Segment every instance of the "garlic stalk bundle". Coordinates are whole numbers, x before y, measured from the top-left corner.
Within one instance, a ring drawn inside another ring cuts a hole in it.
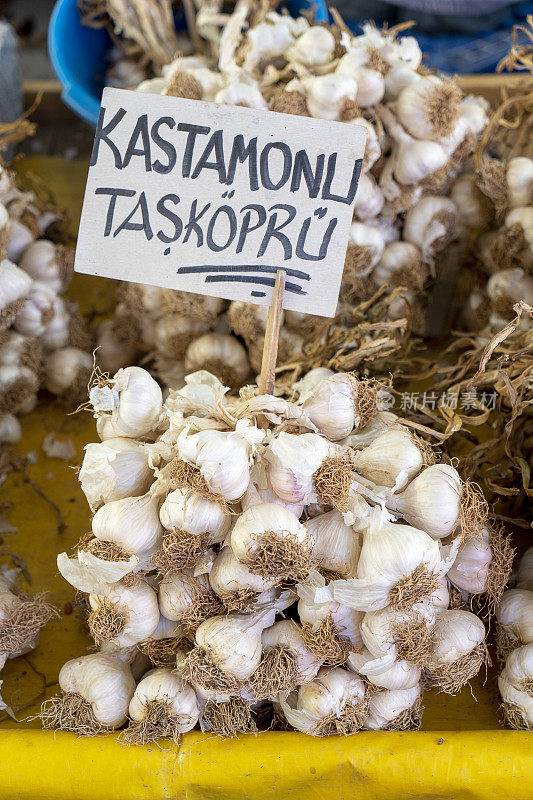
[[[7,259],[3,259],[0,263],[0,331],[5,330],[11,326],[24,306],[25,300],[31,289],[32,285],[32,281],[29,275],[13,263]]]
[[[222,604],[213,592],[206,574],[195,575],[190,568],[170,573],[164,577],[159,585],[158,596],[160,612],[168,620],[181,622],[187,631],[193,631],[207,618],[222,611]]]
[[[261,658],[261,636],[264,629],[270,627],[274,622],[277,608],[271,607],[245,615],[229,614],[222,616],[213,616],[201,623],[195,634],[196,647],[178,667],[178,672],[190,683],[199,685],[206,689],[231,690],[233,694],[239,685],[250,678],[259,665]]]
[[[231,518],[219,503],[193,490],[178,488],[168,494],[160,509],[160,521],[166,531],[163,537],[162,549],[156,557],[157,567],[163,572],[194,566],[203,552],[212,545],[223,541],[231,525]]]
[[[87,444],[84,449],[85,453],[79,476],[81,487],[92,511],[96,512],[100,506],[112,501],[145,494],[153,480],[153,472],[148,464],[148,454],[141,444],[135,440],[121,437],[107,439],[103,442]]]
[[[106,439],[120,437],[139,439],[150,435],[157,426],[162,409],[162,393],[160,387],[147,371],[139,367],[128,367],[118,371],[113,378],[102,385],[93,386],[90,391],[90,402],[93,406],[97,423],[97,431],[102,441]]]
[[[147,673],[138,684],[129,704],[129,716],[131,723],[121,735],[122,741],[127,744],[137,744],[142,745],[163,738],[172,739],[175,744],[179,743],[182,734],[193,729],[198,720],[199,710],[197,699],[193,688],[182,681],[171,669],[157,668]]]
[[[396,660],[391,664],[373,656],[365,647],[360,650],[349,653],[346,663],[346,667],[356,673],[365,677],[370,683],[379,688],[390,690],[405,690],[419,686],[421,675],[421,670],[419,666],[405,660]]]
[[[52,617],[59,616],[57,610],[44,600],[45,594],[37,594],[32,598],[15,589],[14,584],[0,573],[0,671],[4,665],[7,659],[23,655],[36,647],[39,641],[39,631]]]
[[[365,684],[356,676],[340,667],[328,669],[324,668],[320,670],[315,680],[299,688],[296,704],[294,708],[290,706],[288,701],[280,697],[280,704],[284,714],[292,727],[310,735],[323,736],[334,734],[345,735],[353,734],[363,727],[367,712],[365,697]]]
[[[238,420],[234,431],[227,432],[208,430],[192,433],[186,428],[179,436],[177,442],[179,456],[186,462],[196,467],[205,480],[210,491],[214,494],[220,494],[230,502],[238,500],[244,495],[250,481],[250,467],[254,456],[265,435],[264,431],[250,424],[248,420]]]
[[[261,503],[251,507],[238,518],[231,532],[230,545],[235,557],[252,572],[266,579],[274,578],[278,580],[298,580],[306,577],[314,566],[313,547],[314,541],[311,535],[294,514],[283,507],[273,503]]]
[[[325,664],[329,666],[337,666],[345,663],[350,650],[359,651],[363,645],[360,628],[363,614],[333,600],[323,577],[317,573],[312,573],[307,584],[298,584],[296,588],[299,597],[298,612],[303,628],[304,641],[312,652],[325,659]]]
[[[397,731],[418,729],[420,727],[422,710],[420,689],[419,685],[406,689],[386,690],[370,696],[368,702],[368,710],[367,715],[362,728],[369,730],[386,730]]]
[[[185,367],[188,373],[203,369],[215,375],[227,386],[240,386],[248,376],[250,368],[246,351],[234,336],[216,333],[208,333],[192,341],[185,352]]]
[[[42,704],[40,716],[44,728],[75,732],[79,735],[90,736],[119,728],[124,724],[127,718],[129,704],[135,689],[135,682],[129,665],[115,655],[96,653],[68,661],[61,669],[59,675],[59,684],[62,691],[62,696],[55,697]]]
[[[249,679],[249,688],[255,700],[273,700],[280,693],[288,692],[300,685],[305,684],[313,679],[324,662],[325,658],[316,654],[308,647],[301,626],[292,620],[283,620],[265,628],[261,636],[262,655],[258,665]]]
[[[133,646],[150,637],[158,624],[160,615],[157,594],[146,582],[140,579],[129,586],[119,583],[109,587],[105,595],[89,595],[89,602],[91,609],[88,620],[89,629],[96,643],[109,642],[120,648]]]
[[[376,484],[392,488],[402,488],[418,474],[426,462],[427,455],[423,443],[415,438],[405,427],[397,426],[379,435],[366,447],[354,455],[353,459],[355,467],[359,473]]]
[[[359,380],[350,374],[337,373],[320,381],[307,395],[300,395],[300,401],[307,416],[316,426],[319,432],[332,441],[337,441],[346,437],[356,428],[363,427],[377,411],[376,402],[376,390],[367,382]]]
[[[45,369],[45,377],[44,384],[46,389],[60,397],[64,397],[65,401],[72,404],[85,395],[93,367],[93,359],[90,354],[80,349],[72,347],[67,347],[53,351],[47,358]]]
[[[515,588],[504,592],[502,599],[496,610],[497,632],[497,642],[500,653],[504,655],[512,648],[527,644],[533,643],[533,591],[520,588]]]
[[[457,208],[451,199],[432,195],[427,195],[410,208],[406,215],[403,231],[403,239],[417,246],[421,251],[423,260],[432,266],[436,254],[446,247],[453,240],[459,238],[461,226]]]
[[[438,139],[450,133],[460,113],[460,107],[461,93],[454,81],[442,79],[432,75],[426,75],[416,82],[404,88],[400,93],[397,100],[397,113],[401,123],[412,136],[421,139]]]
[[[361,611],[378,611],[388,606],[397,611],[408,611],[422,601],[430,599],[434,591],[438,589],[440,580],[448,571],[456,556],[457,544],[444,548],[427,533],[410,526],[387,522],[378,523],[374,517],[364,535],[357,568],[357,578],[353,579],[334,581],[332,585],[333,597],[339,602]]]
[[[159,518],[159,510],[160,500],[156,493],[149,492],[139,497],[130,497],[111,501],[100,507],[95,514],[92,521],[92,531],[95,537],[103,543],[107,542],[120,548],[127,554],[150,555],[160,546],[163,530]],[[110,547],[110,554],[116,548]]]
[[[271,598],[269,592],[276,584],[276,579],[263,577],[250,571],[247,566],[239,561],[230,546],[224,546],[216,556],[209,574],[209,581],[213,590],[220,598],[227,611],[247,611],[250,605],[262,602],[265,597]]]
[[[485,642],[486,632],[482,621],[471,612],[459,609],[450,609],[437,612],[433,636],[431,662],[429,669],[429,678],[431,685],[438,686],[441,691],[454,695],[472,678],[478,673],[488,656]]]
[[[361,632],[364,644],[373,656],[380,659],[382,666],[391,666],[397,659],[409,661],[422,668],[427,668],[431,664],[432,652],[433,631],[436,620],[436,611],[430,603],[419,602],[414,604],[409,611],[403,611],[395,610],[390,607],[377,611],[366,613],[361,624]]]
[[[459,522],[468,522],[468,532],[464,524],[463,535],[467,534],[477,522],[482,522],[484,518],[479,519],[475,518],[478,512],[474,507],[472,513],[467,515],[468,508],[463,497],[465,493],[461,480],[455,468],[445,463],[427,466],[417,477],[412,480],[402,492],[389,498],[386,504],[388,509],[395,512],[413,526],[425,530],[433,539],[440,539],[452,534]]]

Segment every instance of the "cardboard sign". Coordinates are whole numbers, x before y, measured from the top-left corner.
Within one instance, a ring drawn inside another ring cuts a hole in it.
[[[77,272],[269,305],[277,269],[286,271],[285,308],[329,317],[335,314],[366,135],[362,126],[176,98],[105,88],[87,182],[77,246],[75,268]]]

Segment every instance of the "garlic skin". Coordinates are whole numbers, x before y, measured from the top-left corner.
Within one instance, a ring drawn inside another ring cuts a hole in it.
[[[30,244],[25,250],[21,259],[20,266],[32,277],[34,281],[38,281],[45,285],[53,292],[58,293],[65,288],[64,282],[66,277],[62,272],[61,266],[57,258],[55,245],[51,241],[44,239],[40,239]]]
[[[340,512],[335,509],[324,514],[319,514],[305,523],[306,530],[313,543],[312,550],[314,556],[323,569],[336,573],[344,577],[349,577],[355,575],[361,549],[361,536],[353,530],[351,526],[346,525]]]
[[[138,439],[147,436],[156,428],[162,409],[162,393],[160,387],[147,371],[139,367],[128,367],[119,370],[108,384],[102,387],[93,387],[90,391],[90,401],[93,406],[97,423],[97,432],[102,440],[119,437]]]
[[[357,578],[332,583],[333,596],[335,600],[359,611],[380,611],[396,599],[399,608],[407,609],[430,597],[437,578],[444,577],[455,557],[456,548],[443,549],[438,541],[433,540],[428,533],[410,526],[382,521],[381,525],[371,524],[363,536],[362,546],[357,567]],[[428,586],[421,586],[422,575],[411,587],[409,583],[417,569],[422,569],[430,579]],[[405,591],[410,590],[409,599],[403,597],[401,588],[406,581]]]
[[[110,502],[144,494],[148,489],[153,480],[153,472],[148,463],[148,455],[139,442],[122,437],[108,439],[104,442],[87,444],[84,449],[85,453],[79,476],[81,487],[92,511],[96,512],[100,506]]]
[[[130,647],[149,638],[158,625],[160,615],[157,596],[156,592],[143,580],[128,586],[118,583],[110,587],[106,596],[89,594],[89,603],[92,609],[97,612],[103,600],[107,600],[118,612],[126,612],[126,623],[121,633],[108,641],[119,647]]]
[[[241,499],[242,512],[246,511],[251,507],[260,503],[274,503],[284,507],[300,518],[304,509],[304,503],[288,503],[279,498],[271,487],[265,467],[261,462],[256,461],[250,473],[250,481],[246,492]]]
[[[299,688],[296,707],[292,709],[287,700],[280,698],[280,705],[289,723],[294,728],[310,735],[322,735],[320,731],[320,724],[330,720],[341,719],[346,707],[362,706],[365,696],[365,685],[360,679],[344,669],[338,668],[324,668],[320,670],[315,680]],[[354,727],[352,733],[356,731],[358,727]]]
[[[9,413],[0,415],[0,444],[14,444],[20,441],[22,437],[22,429],[19,421],[15,415]]]
[[[416,444],[408,430],[399,426],[379,435],[365,448],[355,455],[354,462],[358,472],[375,484],[392,488],[396,485],[400,478],[404,484],[413,479],[420,471],[424,464],[424,455]]]
[[[274,492],[284,501],[290,503],[301,503],[308,504],[317,502],[318,498],[314,489],[313,476],[325,459],[338,455],[339,450],[336,446],[317,434],[305,434],[295,435],[282,432],[276,438],[272,439],[265,451],[264,456],[269,465],[269,479]]]
[[[455,529],[459,520],[462,490],[462,485],[460,477],[454,467],[444,464],[439,464],[426,467],[416,478],[414,478],[404,491],[389,498],[386,503],[387,508],[397,513],[411,525],[426,531],[433,539],[441,539],[451,534]]]
[[[95,653],[68,661],[61,669],[59,675],[59,685],[64,694],[73,693],[78,694],[91,705],[95,717],[100,724],[111,729],[119,728],[126,722],[129,704],[135,689],[135,682],[129,665],[116,656],[99,653]]]
[[[359,383],[346,373],[337,373],[320,381],[305,398],[300,397],[300,403],[303,399],[303,409],[321,434],[331,441],[337,441],[349,435],[355,427],[360,427],[362,420],[358,405],[363,384]]]
[[[7,258],[11,261],[18,264],[25,250],[34,240],[34,235],[29,228],[16,219],[11,219],[11,225],[9,239],[6,246]]]
[[[421,139],[436,139],[449,133],[453,124],[460,112],[458,92],[454,85],[435,76],[431,75],[421,77],[418,81],[404,88],[400,93],[397,99],[397,113],[401,123],[412,136]]]
[[[294,514],[283,507],[273,503],[260,503],[251,507],[238,518],[231,532],[230,539],[230,546],[236,558],[243,564],[251,563],[261,544],[262,538],[267,534],[274,536],[281,541],[285,540],[294,541],[302,545],[312,545],[312,540],[306,527],[302,525]]]
[[[191,490],[183,489],[176,489],[168,494],[160,509],[160,520],[163,527],[168,531],[179,530],[185,531],[195,536],[205,533],[210,534],[210,545],[223,541],[231,525],[231,517],[225,513],[219,504],[210,500]]]
[[[362,727],[367,730],[378,730],[383,729],[392,723],[405,712],[410,711],[418,702],[420,695],[420,686],[415,686],[408,689],[400,689],[384,691],[371,696],[368,703],[368,715]]]
[[[268,106],[261,93],[257,84],[247,80],[240,80],[237,78],[232,78],[229,83],[217,92],[214,99],[216,103],[232,105],[245,107],[253,109],[268,110]]]
[[[262,651],[261,638],[263,630],[273,625],[276,613],[275,609],[271,608],[245,615],[232,614],[211,617],[203,622],[197,629],[195,636],[197,646],[204,650],[218,668],[228,676],[232,677],[241,682],[250,678],[259,665]]]
[[[427,195],[417,202],[407,213],[404,224],[403,233],[404,240],[412,243],[420,249],[424,261],[431,263],[436,253],[442,249],[451,241],[459,237],[461,225],[456,205],[450,199],[433,195]]]
[[[158,596],[159,606],[161,614],[170,621],[179,621],[186,617],[194,607],[197,602],[198,596],[205,595],[210,592],[210,586],[208,576],[203,574],[195,576],[190,569],[177,570],[165,576],[159,585]]]
[[[405,690],[419,686],[421,675],[421,667],[399,658],[391,664],[382,662],[380,658],[376,658],[364,647],[360,652],[351,652],[347,660],[347,667],[357,674],[365,676],[374,686],[389,690]]]
[[[450,193],[450,198],[455,204],[462,222],[466,227],[471,228],[480,229],[488,225],[492,217],[492,213],[487,199],[478,188],[473,174],[469,173],[464,173],[456,178]]]
[[[455,561],[447,573],[447,577],[455,587],[472,595],[486,592],[492,556],[490,544],[490,533],[487,529],[483,529],[478,536],[469,538],[460,545]]]
[[[266,579],[249,571],[235,556],[231,547],[224,546],[216,556],[209,574],[209,582],[214,592],[222,598],[242,590],[249,590],[259,594],[267,591],[275,586],[275,579]]]
[[[149,671],[138,684],[129,705],[129,717],[135,722],[141,722],[146,714],[148,705],[155,702],[170,707],[170,713],[178,719],[178,732],[183,734],[193,729],[199,718],[199,709],[196,695],[192,687],[184,683],[172,670],[164,668],[158,668]]]
[[[239,420],[234,431],[226,432],[207,430],[192,434],[186,429],[180,433],[177,443],[180,458],[198,468],[212,493],[221,495],[231,502],[240,499],[244,494],[249,484],[251,463],[258,446],[265,436],[264,432],[252,425],[248,425],[248,420]]]
[[[298,684],[306,684],[316,676],[324,660],[312,653],[306,645],[299,625],[292,620],[281,620],[267,627],[262,631],[261,644],[264,653],[276,647],[283,647],[295,656],[296,679]]]
[[[185,354],[185,367],[187,372],[192,372],[202,369],[207,369],[216,373],[219,364],[224,374],[219,377],[226,383],[226,377],[231,377],[231,384],[241,385],[249,374],[250,368],[246,351],[234,336],[215,333],[210,333],[197,338],[189,345]]]
[[[130,497],[111,501],[100,507],[95,514],[92,521],[92,530],[95,537],[103,541],[110,541],[122,547],[128,552],[140,555],[151,554],[160,546],[163,530],[159,520],[159,501],[157,497],[148,493],[139,497]]]
[[[323,379],[331,376],[334,374],[332,370],[322,367],[315,368],[306,373],[300,380],[293,384],[293,389],[297,391],[300,397],[305,396],[310,393]]]
[[[533,591],[525,589],[516,588],[504,592],[502,599],[496,610],[496,620],[502,627],[511,640],[523,645],[533,643]]]
[[[437,611],[433,635],[432,657],[437,665],[446,665],[451,664],[469,653],[485,640],[486,634],[484,625],[480,618],[468,611],[456,609]]]
[[[533,203],[533,159],[524,156],[520,156],[509,159],[507,163],[506,178],[509,194],[509,199],[511,207],[523,206],[527,206]]]
[[[87,383],[92,372],[93,360],[89,353],[74,347],[67,347],[53,351],[47,359],[44,384],[47,390],[59,396],[64,395],[74,398],[78,397]]]
[[[20,309],[14,305],[28,296],[32,286],[32,280],[24,271],[7,259],[3,259],[0,263],[0,331],[10,326],[18,313]]]

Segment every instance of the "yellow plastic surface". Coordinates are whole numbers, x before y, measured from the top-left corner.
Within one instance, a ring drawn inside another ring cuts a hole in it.
[[[456,697],[427,693],[422,733],[361,733],[348,738],[315,739],[295,733],[268,733],[226,741],[197,733],[186,734],[179,750],[169,745],[124,748],[112,736],[78,740],[74,735],[39,731],[39,721],[16,723],[5,716],[0,717],[0,800],[244,800],[299,799],[418,800],[529,800],[533,797],[532,735],[498,728],[495,674],[490,672],[483,687],[481,677]],[[93,420],[87,412],[68,417],[56,402],[45,403],[23,420],[24,439],[16,449],[22,455],[34,450],[38,458],[27,474],[60,510],[67,527],[60,533],[54,510],[18,472],[11,472],[0,489],[1,500],[14,504],[5,514],[19,532],[4,536],[4,545],[25,558],[32,580],[29,591],[49,590],[51,599],[62,611],[73,598],[73,591],[58,574],[55,562],[56,553],[70,549],[90,525],[90,513],[71,466],[81,462],[85,443],[96,440]],[[0,676],[4,681],[1,692],[23,720],[37,712],[42,699],[58,692],[57,675],[64,661],[89,651],[91,645],[75,611],[53,621],[43,630],[38,648],[26,657],[9,661]],[[84,186],[85,169],[80,165],[42,158],[29,165],[53,186],[59,203],[70,206],[76,219]],[[76,275],[69,295],[87,311],[112,307],[114,283]],[[73,440],[78,454],[71,464],[44,457],[41,440],[50,431]]]

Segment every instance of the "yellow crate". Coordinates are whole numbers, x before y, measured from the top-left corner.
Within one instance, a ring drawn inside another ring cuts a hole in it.
[[[483,686],[481,678],[455,698],[428,692],[421,733],[366,732],[347,738],[314,739],[297,733],[273,732],[226,741],[195,732],[186,735],[179,749],[169,745],[122,748],[113,735],[81,740],[73,735],[40,731],[38,720],[23,721],[37,713],[41,700],[58,692],[57,675],[63,662],[90,651],[91,643],[75,612],[52,621],[42,632],[39,647],[26,657],[9,661],[1,674],[4,698],[19,710],[20,723],[0,717],[0,800],[228,800],[289,798],[293,800],[342,800],[346,798],[369,800],[530,800],[533,796],[533,770],[530,734],[498,729],[497,713],[498,697],[493,673]],[[83,445],[96,438],[94,422],[88,412],[67,416],[57,402],[43,403],[23,420],[24,439],[16,449],[21,456],[33,450],[39,458],[25,474],[11,471],[1,489],[2,500],[13,503],[6,516],[19,532],[4,536],[8,549],[25,557],[32,580],[30,591],[50,590],[50,600],[63,610],[72,599],[72,590],[59,575],[55,563],[56,553],[70,549],[90,525],[90,514],[71,465],[45,457],[41,447],[44,436],[51,431],[73,440],[77,450],[77,463],[81,462]],[[59,205],[70,207],[76,225],[85,181],[86,166],[54,159],[28,159],[25,165],[53,187]],[[100,311],[113,305],[114,282],[76,275],[69,293],[85,312]],[[56,513],[49,500],[60,509],[67,529],[59,530]],[[38,494],[32,480],[49,501]]]

